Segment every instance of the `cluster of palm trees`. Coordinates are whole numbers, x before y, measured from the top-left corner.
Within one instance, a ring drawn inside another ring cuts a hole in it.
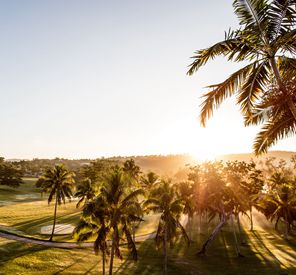
[[[205,254],[212,241],[216,238],[226,224],[230,225],[233,230],[234,244],[238,256],[243,256],[240,251],[241,229],[240,217],[244,215],[250,220],[250,230],[253,230],[253,208],[264,214],[266,218],[275,224],[275,229],[279,231],[283,229],[285,239],[295,227],[296,217],[296,178],[291,167],[281,160],[277,166],[268,158],[260,170],[255,162],[234,161],[225,163],[221,162],[206,162],[189,168],[187,180],[180,182],[175,182],[168,179],[162,179],[153,172],[143,174],[132,158],[121,165],[99,166],[95,164],[87,169],[92,180],[84,173],[76,187],[76,191],[74,195],[74,173],[67,170],[63,164],[47,170],[43,176],[37,181],[37,186],[44,192],[49,192],[49,204],[55,197],[54,220],[50,241],[53,237],[58,204],[64,203],[66,198],[70,199],[75,195],[78,199],[77,207],[82,207],[81,218],[73,233],[74,238],[79,242],[90,240],[94,242],[94,252],[102,254],[102,262],[103,274],[106,274],[106,263],[109,258],[109,275],[113,272],[114,257],[122,258],[120,243],[126,243],[132,259],[137,261],[137,251],[135,234],[136,226],[145,219],[145,215],[151,212],[160,214],[155,239],[156,247],[163,247],[164,267],[164,273],[167,274],[167,261],[169,249],[168,245],[182,237],[189,246],[192,231],[200,234],[200,228],[201,224],[215,223],[215,227],[201,247],[197,254]],[[198,227],[187,232],[194,218],[199,218]],[[184,228],[184,224],[180,223],[181,217],[187,216],[188,227]],[[95,170],[100,175],[94,178]]]
[[[74,181],[75,176],[73,172],[68,171],[64,165],[57,165],[53,168],[47,169],[43,176],[39,178],[36,185],[43,192],[49,192],[48,204],[55,198],[54,219],[52,233],[50,237],[50,242],[53,239],[57,213],[57,206],[66,200],[66,198],[70,199],[74,196],[78,198],[77,207],[82,206],[81,218],[73,233],[74,238],[79,242],[90,240],[94,241],[94,249],[95,253],[101,252],[102,256],[102,273],[106,274],[106,261],[109,257],[109,274],[113,274],[113,262],[115,256],[121,259],[122,255],[120,245],[122,241],[127,244],[128,249],[133,260],[137,260],[137,253],[135,233],[136,225],[143,221],[144,214],[151,212],[160,214],[159,222],[155,239],[158,247],[163,245],[164,263],[164,271],[167,275],[167,267],[168,243],[172,243],[177,238],[179,233],[189,242],[189,238],[179,220],[184,208],[184,204],[183,199],[178,196],[177,189],[173,186],[169,180],[161,180],[155,173],[151,172],[144,174],[141,172],[140,167],[136,165],[133,159],[125,161],[122,166],[115,165],[100,167],[97,162],[93,162],[92,167],[85,167],[88,173],[82,172],[83,176],[76,187],[76,193],[73,192],[75,186]]]

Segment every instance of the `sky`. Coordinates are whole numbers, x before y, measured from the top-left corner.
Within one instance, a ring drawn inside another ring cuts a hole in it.
[[[238,26],[230,0],[161,0],[112,0],[108,1],[46,0],[0,1],[0,123],[1,127],[0,144],[0,155],[6,158],[93,158],[97,157],[188,153],[200,158],[209,158],[219,154],[251,152],[254,137],[259,127],[245,128],[239,110],[232,99],[225,102],[209,122],[205,129],[199,125],[199,113],[202,94],[206,92],[205,86],[220,82],[243,65],[229,63],[223,58],[216,59],[189,78],[186,74],[193,51],[207,47],[224,38],[224,31]],[[296,150],[295,137],[278,142],[273,150]]]

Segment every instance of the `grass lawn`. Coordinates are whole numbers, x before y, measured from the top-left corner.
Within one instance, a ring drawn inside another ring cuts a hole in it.
[[[191,224],[187,224],[187,229],[193,241],[191,246],[187,247],[183,242],[178,242],[170,251],[168,265],[168,274],[214,274],[245,275],[256,274],[261,275],[296,274],[296,238],[286,241],[272,229],[269,223],[262,219],[259,214],[255,220],[255,232],[247,231],[248,225],[243,219],[243,226],[244,230],[241,238],[246,240],[246,244],[240,248],[244,258],[238,258],[235,254],[233,233],[228,225],[210,247],[207,256],[201,257],[196,256],[196,252],[213,228],[215,221],[208,227],[204,222],[199,229],[199,219],[195,218]],[[92,249],[59,249],[21,243],[0,238],[0,274],[101,274],[101,255],[95,255]],[[15,199],[14,194],[7,196],[14,203],[0,207],[0,224],[5,224],[26,234],[46,238],[38,233],[41,226],[52,224],[53,205],[48,206],[46,198],[36,200],[28,197],[22,200]],[[114,274],[162,274],[162,251],[155,248],[154,239],[137,243],[140,259],[135,263],[129,259],[126,246],[122,246],[123,254],[123,261],[116,259],[114,265]],[[79,210],[75,208],[76,201],[58,207],[58,223],[70,223],[75,224],[79,218]],[[158,220],[157,214],[146,217],[137,230],[137,234],[142,235],[154,231]],[[20,195],[28,194],[36,192],[33,187],[35,180],[29,180],[22,187],[13,191]],[[3,201],[6,193],[13,192],[5,187],[0,196]],[[70,235],[55,237],[56,240],[70,240]]]

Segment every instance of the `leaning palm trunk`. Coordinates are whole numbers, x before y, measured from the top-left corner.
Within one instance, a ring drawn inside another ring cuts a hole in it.
[[[197,254],[198,255],[205,255],[207,248],[220,232],[222,228],[225,224],[227,222],[227,218],[224,212],[223,210],[222,215],[220,222],[216,227],[207,240],[206,240],[201,249]]]
[[[113,237],[112,242],[111,251],[110,260],[109,271],[109,275],[112,275],[113,273],[113,263],[115,248],[115,241]]]
[[[52,241],[54,233],[56,222],[57,205],[58,204],[57,193],[56,194],[56,198],[54,212],[54,218],[52,231],[49,241]]]

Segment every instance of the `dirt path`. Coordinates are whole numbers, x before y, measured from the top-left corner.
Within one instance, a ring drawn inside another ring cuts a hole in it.
[[[65,248],[69,249],[78,248],[93,247],[93,242],[74,243],[68,242],[59,242],[42,240],[29,237],[21,236],[8,232],[2,232],[0,230],[0,237],[6,239],[18,241],[26,243],[35,244],[41,245],[49,247],[61,248]],[[155,238],[156,234],[155,232],[151,232],[153,233],[143,234],[145,235],[136,236],[136,242],[140,242],[149,239]],[[182,216],[180,221],[183,226],[185,226],[187,222],[187,216]]]

